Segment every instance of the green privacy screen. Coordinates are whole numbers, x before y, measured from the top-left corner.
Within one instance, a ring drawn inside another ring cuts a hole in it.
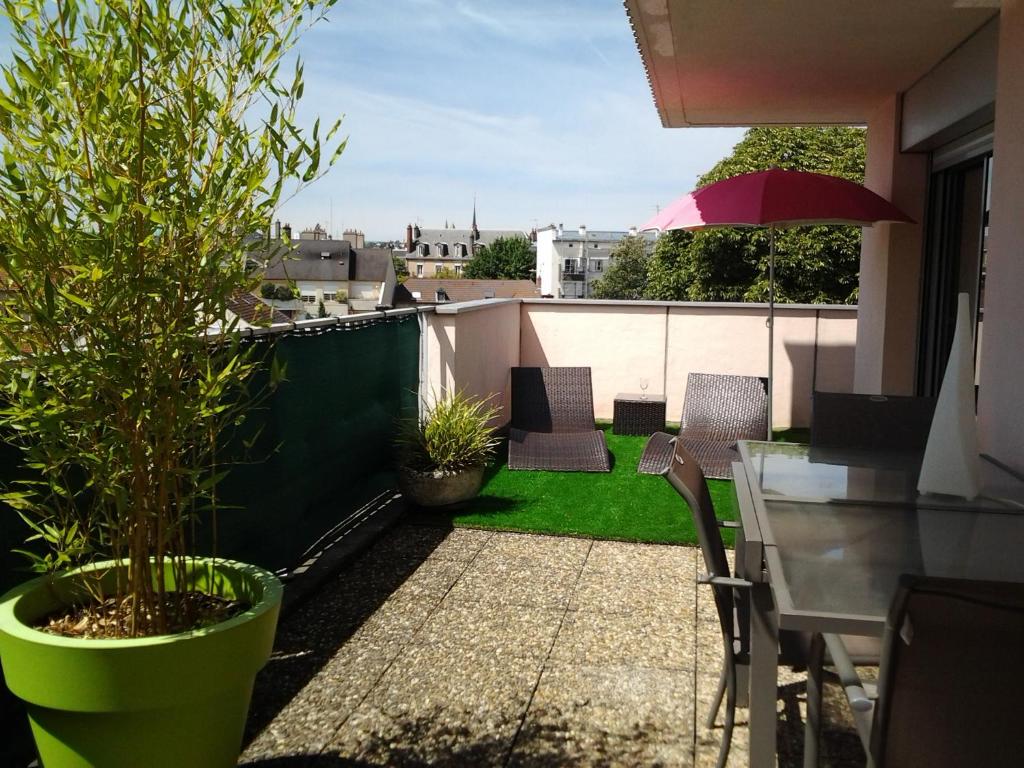
[[[320,332],[304,331],[262,341],[264,360],[274,353],[286,367],[286,380],[246,422],[246,434],[260,428],[254,448],[247,452],[257,461],[234,467],[219,489],[221,500],[228,508],[219,510],[217,554],[274,570],[293,567],[319,537],[383,491],[394,486],[393,440],[396,417],[416,407],[419,361],[419,330],[415,313],[363,325],[341,324]]]
[[[419,329],[415,313],[381,320],[349,322],[330,327],[268,336],[255,343],[265,364],[262,381],[269,380],[269,361],[274,353],[286,366],[286,379],[247,419],[243,428],[246,437],[258,434],[255,444],[247,452],[252,463],[235,466],[220,486],[216,554],[277,570],[296,566],[304,552],[324,533],[386,489],[394,487],[392,439],[397,415],[416,406],[419,359]],[[33,575],[24,569],[25,559],[10,550],[23,545],[27,528],[13,510],[5,506],[0,509],[0,593]],[[19,451],[0,440],[0,475],[6,482],[22,473]],[[200,552],[212,552],[213,538],[209,525],[202,525]],[[243,435],[227,436],[226,452],[239,456]]]

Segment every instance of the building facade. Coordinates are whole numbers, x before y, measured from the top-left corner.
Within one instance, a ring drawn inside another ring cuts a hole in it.
[[[373,248],[353,248],[351,241],[301,236],[287,244],[280,240],[273,241],[268,248],[248,256],[262,265],[264,282],[276,286],[289,286],[296,291],[300,309],[289,301],[269,300],[276,308],[296,314],[318,316],[321,302],[327,315],[343,316],[353,312],[364,312],[392,306],[397,279],[390,250]]]
[[[612,252],[624,238],[638,234],[635,228],[625,231],[588,230],[584,224],[574,230],[565,230],[562,224],[553,224],[536,231],[536,272],[542,295],[557,298],[590,298],[593,283],[601,278],[612,263]],[[649,238],[653,243],[653,234]]]

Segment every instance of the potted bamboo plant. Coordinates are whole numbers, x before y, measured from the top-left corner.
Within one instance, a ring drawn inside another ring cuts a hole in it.
[[[492,459],[498,442],[491,425],[499,410],[487,404],[490,398],[480,399],[465,395],[462,391],[452,393],[424,407],[423,416],[407,418],[400,423],[397,440],[400,488],[405,496],[419,506],[431,507],[449,505],[474,498],[481,490],[486,465]]]
[[[301,64],[283,81],[278,68],[304,28],[320,19],[333,0],[191,0],[176,4],[121,0],[13,0],[5,5],[13,54],[0,79],[0,260],[4,283],[0,312],[0,431],[20,448],[32,479],[5,483],[2,500],[28,523],[27,555],[41,576],[0,598],[0,661],[10,689],[25,702],[44,766],[228,766],[236,762],[255,674],[270,656],[282,585],[265,571],[197,551],[198,532],[216,523],[217,485],[225,470],[222,444],[259,396],[252,378],[260,363],[237,339],[230,298],[260,286],[244,259],[254,233],[265,232],[283,195],[311,182],[333,163],[343,147],[330,148],[334,132],[302,131],[296,126],[296,106],[303,89]]]

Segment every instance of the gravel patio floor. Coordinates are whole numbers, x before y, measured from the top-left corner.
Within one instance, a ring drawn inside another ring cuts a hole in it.
[[[712,766],[722,730],[703,727],[720,671],[721,641],[710,591],[695,586],[700,551],[691,547],[636,544],[403,524],[397,526],[280,625],[275,654],[257,681],[241,765],[269,768],[382,765],[535,766]],[[801,755],[803,680],[797,674],[781,682],[779,741],[780,765],[798,765]],[[856,738],[842,720],[838,686],[827,686],[826,717],[830,720],[822,765],[863,765]],[[740,709],[729,765],[747,763],[746,712]]]

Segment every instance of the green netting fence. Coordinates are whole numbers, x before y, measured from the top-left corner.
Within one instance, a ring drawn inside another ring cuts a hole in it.
[[[318,537],[395,483],[392,441],[396,416],[415,407],[419,372],[419,327],[415,313],[259,337],[255,342],[264,361],[263,379],[269,379],[269,362],[273,354],[286,365],[286,380],[245,420],[245,436],[259,435],[248,452],[251,462],[235,466],[221,485],[216,547],[217,554],[277,570],[293,567]],[[24,570],[25,559],[10,550],[22,544],[26,527],[14,511],[5,507],[0,508],[0,592],[32,576]],[[6,481],[22,473],[19,451],[0,441],[0,478]],[[203,531],[201,551],[210,551],[214,539],[208,528]],[[227,452],[237,455],[243,435],[233,435]]]

